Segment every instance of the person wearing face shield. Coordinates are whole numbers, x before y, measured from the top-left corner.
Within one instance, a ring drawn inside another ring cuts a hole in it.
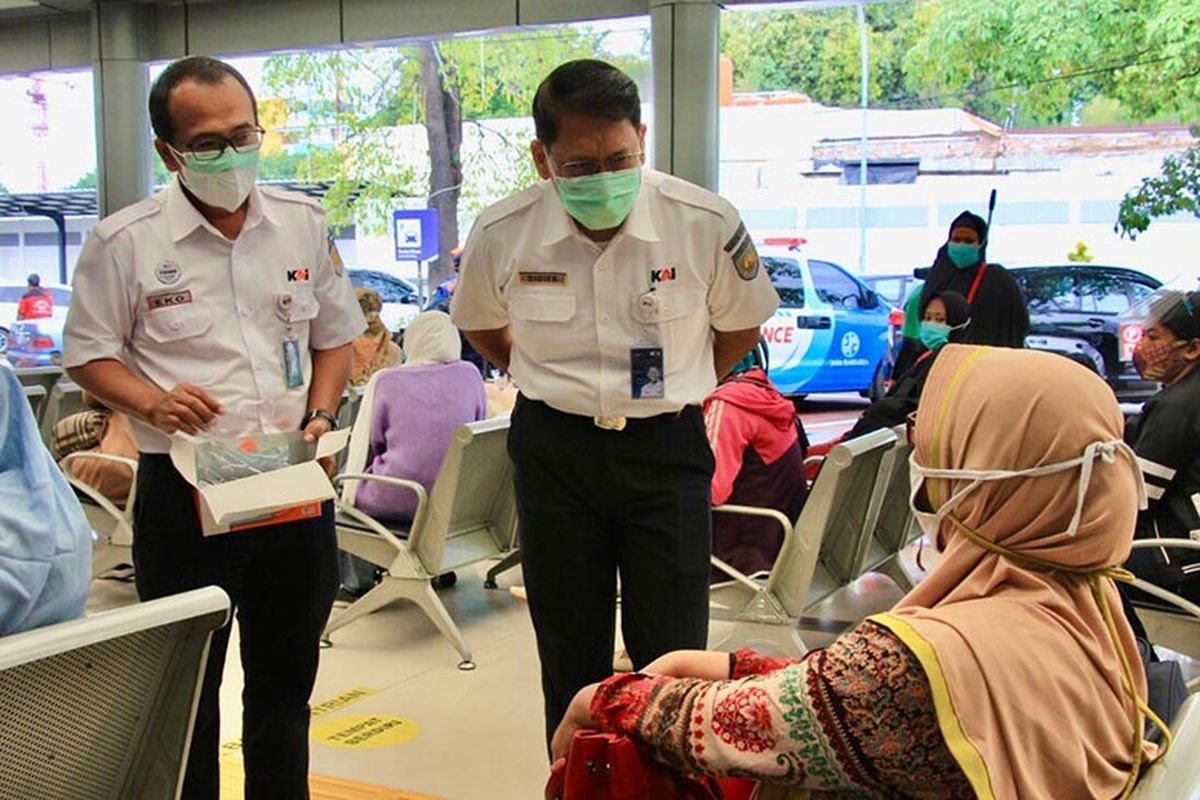
[[[902,425],[911,413],[916,410],[928,376],[938,354],[947,343],[962,343],[968,338],[972,322],[970,305],[960,293],[945,290],[932,296],[921,311],[922,319],[918,329],[918,336],[924,349],[915,359],[911,367],[893,379],[887,393],[867,409],[843,439],[852,439],[880,429]]]
[[[792,659],[768,658],[749,650],[727,653],[687,651],[668,654],[636,674],[618,675],[579,691],[554,739],[554,752],[563,753],[576,730],[593,727],[626,735],[674,770],[756,778],[756,798],[789,797],[792,789],[812,789],[822,796],[958,798],[1126,798],[1144,769],[1163,751],[1145,739],[1147,721],[1164,728],[1148,706],[1146,674],[1115,583],[1132,577],[1119,567],[1130,552],[1137,510],[1146,498],[1136,456],[1121,439],[1123,418],[1109,387],[1095,374],[1052,353],[951,344],[944,349],[931,370],[913,432],[911,505],[922,528],[941,551],[937,566],[890,611],[871,616],[827,647]]]
[[[355,340],[353,346],[353,362],[349,381],[352,386],[364,386],[372,375],[381,370],[399,365],[402,360],[401,349],[393,342],[391,332],[383,322],[380,316],[383,304],[379,293],[372,289],[360,288],[355,290],[355,294],[367,325],[366,331]]]
[[[914,292],[905,304],[904,339],[893,371],[894,375],[904,374],[927,348],[922,343],[919,330],[924,310],[935,295],[951,290],[965,297],[969,305],[971,325],[962,341],[966,343],[1015,348],[1022,348],[1029,329],[1029,316],[1024,296],[1016,280],[1002,266],[987,262],[987,248],[990,233],[987,221],[970,211],[963,211],[950,225],[947,241],[939,247],[933,265],[925,271],[924,282],[919,293]]]
[[[1161,382],[1163,388],[1146,403],[1141,414],[1129,420],[1125,437],[1136,451],[1145,476],[1150,507],[1139,516],[1138,537],[1196,539],[1200,536],[1200,292],[1163,288],[1141,303],[1146,310],[1143,334],[1133,354],[1134,366],[1145,379]],[[1128,566],[1140,576],[1196,603],[1200,603],[1200,551],[1154,548],[1135,550]],[[1153,603],[1154,599],[1133,591],[1135,600]]]
[[[722,376],[760,340],[759,326],[775,311],[779,300],[736,209],[716,194],[645,166],[646,139],[637,86],[629,76],[603,61],[581,60],[561,64],[539,85],[532,107],[536,135],[530,151],[542,182],[491,207],[478,216],[465,247],[452,307],[452,319],[481,354],[511,375],[521,391],[512,415],[509,449],[513,461],[523,573],[541,661],[548,736],[578,688],[610,673],[614,652],[616,585],[620,575],[623,642],[637,668],[672,648],[703,646],[707,639],[710,541],[710,490],[713,462],[700,405]]]
[[[151,87],[148,109],[158,155],[174,177],[164,190],[104,218],[92,231],[78,259],[64,335],[64,362],[70,377],[107,406],[129,415],[139,452],[133,550],[138,595],[143,601],[211,584],[221,587],[231,599],[239,620],[245,681],[243,727],[247,798],[307,797],[309,699],[317,668],[319,642],[338,584],[332,502],[323,505],[321,517],[212,536],[202,536],[193,487],[176,471],[169,454],[174,435],[208,436],[215,430],[253,434],[301,430],[310,442],[331,430],[352,363],[352,343],[365,326],[350,281],[332,248],[321,205],[308,197],[255,185],[262,136],[253,92],[243,76],[227,63],[194,55],[168,65]],[[229,638],[229,627],[213,635],[184,779],[183,798],[218,798],[219,690]]]

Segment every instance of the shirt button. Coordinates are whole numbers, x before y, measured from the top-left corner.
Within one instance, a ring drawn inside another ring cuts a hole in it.
[[[241,315],[248,318],[251,314],[251,311],[249,307],[243,306],[240,310]]]
[[[174,320],[170,325],[172,330],[180,330],[182,327],[182,322],[178,320]]]

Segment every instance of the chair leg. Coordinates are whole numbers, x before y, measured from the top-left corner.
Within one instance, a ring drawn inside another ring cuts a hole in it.
[[[496,577],[500,574],[518,565],[520,561],[520,549],[514,549],[505,556],[488,570],[485,577],[484,588],[489,589],[497,589]]]
[[[417,582],[413,581],[405,596],[418,604],[438,629],[450,642],[462,658],[458,667],[465,671],[473,670],[475,666],[470,652],[458,628],[433,588],[427,581]]]
[[[397,600],[407,596],[401,584],[406,582],[386,576],[381,582],[339,614],[332,617],[325,628],[324,638],[328,638],[332,632]]]

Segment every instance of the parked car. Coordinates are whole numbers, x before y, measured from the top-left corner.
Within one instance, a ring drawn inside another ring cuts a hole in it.
[[[14,325],[16,321],[18,305],[22,296],[29,290],[25,283],[0,284],[0,354],[7,353],[10,349]],[[53,305],[53,316],[47,319],[37,320],[38,337],[34,337],[26,330],[26,335],[29,340],[46,336],[53,338],[58,342],[57,348],[61,353],[61,335],[71,296],[71,288],[65,287],[43,285],[51,294]]]
[[[60,366],[62,362],[62,335],[63,325],[62,318],[47,318],[14,322],[8,331],[8,347],[6,356],[13,366],[19,368],[53,366]]]
[[[892,309],[871,288],[837,264],[803,255],[799,239],[765,239],[759,249],[760,258],[780,296],[781,306],[761,328],[768,347],[769,376],[783,394],[798,398],[811,393],[856,392],[873,397],[882,395],[886,357],[891,337],[889,316]]]
[[[348,271],[353,287],[373,289],[380,294],[383,304],[380,316],[387,328],[394,332],[402,332],[420,311],[419,298],[415,287],[406,280],[378,270],[349,267]]]
[[[1157,390],[1158,384],[1141,379],[1132,365],[1132,352],[1141,336],[1141,327],[1135,323],[1123,323],[1117,318],[1120,314],[1162,285],[1159,280],[1131,268],[1081,264],[1017,267],[1010,269],[1026,296],[1031,323],[1025,347],[1059,353],[1095,371],[1107,381],[1122,402],[1146,399]]]

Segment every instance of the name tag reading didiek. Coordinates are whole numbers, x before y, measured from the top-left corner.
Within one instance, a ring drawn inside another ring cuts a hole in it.
[[[563,272],[542,272],[524,271],[518,273],[518,279],[520,284],[525,285],[537,285],[566,286],[567,282],[567,273]]]
[[[662,399],[665,395],[663,350],[660,345],[632,347],[630,351],[631,375],[631,399]]]

